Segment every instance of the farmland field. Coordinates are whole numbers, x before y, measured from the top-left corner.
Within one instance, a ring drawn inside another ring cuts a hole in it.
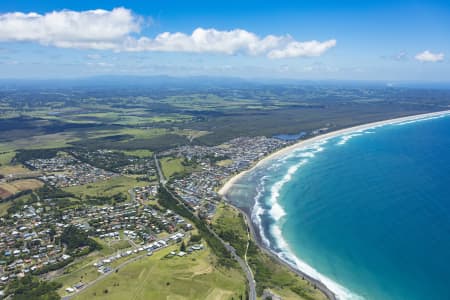
[[[19,179],[21,180],[16,180],[9,182],[4,182],[0,183],[0,199],[3,199],[18,193],[22,191],[38,189],[44,185],[44,183],[38,180],[34,179]]]

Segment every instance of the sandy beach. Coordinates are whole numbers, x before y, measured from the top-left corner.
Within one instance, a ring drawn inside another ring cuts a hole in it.
[[[315,143],[326,140],[360,131],[366,130],[372,128],[388,125],[414,121],[422,119],[426,119],[440,116],[450,114],[450,110],[436,112],[416,115],[415,115],[391,119],[370,123],[360,125],[330,132],[309,138],[288,146],[266,156],[249,169],[237,174],[229,179],[221,188],[218,192],[220,195],[224,196],[237,180],[247,173],[251,171],[255,168],[264,163],[275,158],[285,155],[296,149],[307,147]]]
[[[415,115],[375,122],[347,128],[315,136],[305,140],[302,140],[296,143],[281,149],[265,157],[259,161],[249,169],[242,172],[230,178],[219,191],[219,194],[226,198],[226,194],[236,181],[240,179],[244,175],[260,165],[275,158],[285,155],[296,149],[307,147],[315,143],[337,137],[386,125],[397,124],[432,118],[450,114],[450,110],[436,112],[416,115]],[[299,270],[279,257],[262,243],[255,231],[251,217],[252,212],[237,207],[235,208],[244,213],[246,223],[259,247],[265,252],[300,276],[306,278],[310,283],[315,285],[319,289],[331,300],[337,299],[335,294],[322,282]]]

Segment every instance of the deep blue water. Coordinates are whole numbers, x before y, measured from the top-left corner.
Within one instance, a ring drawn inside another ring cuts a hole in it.
[[[343,298],[360,296],[366,299],[450,299],[450,116],[441,118],[397,125],[389,125],[364,131],[354,136],[338,137],[306,149],[300,149],[284,157],[266,163],[242,178],[229,192],[228,198],[242,207],[257,205],[253,209],[255,226],[260,226],[264,242],[282,257],[308,272],[320,277]]]

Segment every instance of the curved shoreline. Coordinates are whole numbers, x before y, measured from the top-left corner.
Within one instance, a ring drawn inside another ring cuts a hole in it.
[[[400,124],[406,122],[411,122],[449,115],[450,114],[450,110],[422,114],[403,117],[374,122],[351,127],[334,131],[302,140],[279,150],[267,156],[260,160],[250,168],[230,178],[221,188],[218,193],[227,200],[226,194],[236,181],[262,164],[281,156],[287,155],[292,151],[310,146],[311,145],[318,142],[328,140],[337,137],[369,129],[395,124]],[[271,249],[267,247],[260,241],[253,225],[252,214],[252,209],[247,210],[234,206],[240,211],[244,213],[245,218],[247,225],[259,247],[265,252],[282,264],[288,267],[292,271],[308,280],[312,284],[313,284],[320,290],[330,299],[337,299],[335,293],[321,281],[302,271],[296,268],[281,258]]]
[[[277,157],[285,155],[294,150],[305,147],[318,142],[334,138],[343,135],[349,134],[357,131],[361,131],[377,127],[394,124],[432,118],[450,114],[450,110],[446,110],[442,111],[422,114],[403,117],[374,122],[355,126],[334,131],[319,135],[303,140],[297,142],[272,153],[260,160],[250,168],[233,176],[219,189],[218,194],[222,196],[226,194],[233,184],[244,175],[260,165]]]

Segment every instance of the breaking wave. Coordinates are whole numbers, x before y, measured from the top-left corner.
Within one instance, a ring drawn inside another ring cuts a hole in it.
[[[402,125],[449,116],[450,114],[444,114],[436,117],[430,117],[397,123],[397,122],[383,124],[374,126],[335,137],[322,140],[310,146],[295,149],[288,154],[270,161],[270,164],[263,167],[268,175],[262,176],[257,186],[257,192],[254,198],[254,206],[252,212],[252,220],[257,227],[262,241],[266,247],[270,248],[278,257],[293,267],[318,280],[324,284],[335,294],[337,298],[345,300],[364,299],[321,273],[297,257],[291,250],[289,245],[283,237],[282,230],[283,219],[287,214],[279,202],[283,187],[289,182],[298,170],[312,159],[314,159],[318,153],[325,150],[324,145],[330,140],[338,139],[335,145],[344,145],[351,139],[358,136],[375,133],[375,129],[389,125]],[[291,164],[293,160],[296,160],[294,164],[287,169],[282,177],[276,180],[271,175],[284,171],[282,169],[287,163]],[[267,225],[267,218],[270,220],[268,228],[264,228],[263,217]]]
[[[306,148],[296,149],[288,155],[273,162],[267,169],[273,172],[278,172],[288,160],[297,159],[296,163],[288,168],[283,176],[272,184],[268,193],[266,195],[266,187],[271,184],[269,175],[262,176],[258,183],[254,200],[254,206],[252,212],[252,220],[258,228],[262,241],[266,247],[270,248],[278,257],[295,268],[322,282],[335,294],[338,299],[362,299],[361,297],[351,292],[342,286],[323,275],[303,261],[296,257],[283,237],[281,227],[283,217],[286,216],[286,212],[279,203],[281,190],[292,178],[297,171],[318,153],[326,149],[322,146],[328,141],[320,141]],[[263,225],[262,217],[267,216],[272,220],[269,230],[271,239],[267,238],[267,233]]]

